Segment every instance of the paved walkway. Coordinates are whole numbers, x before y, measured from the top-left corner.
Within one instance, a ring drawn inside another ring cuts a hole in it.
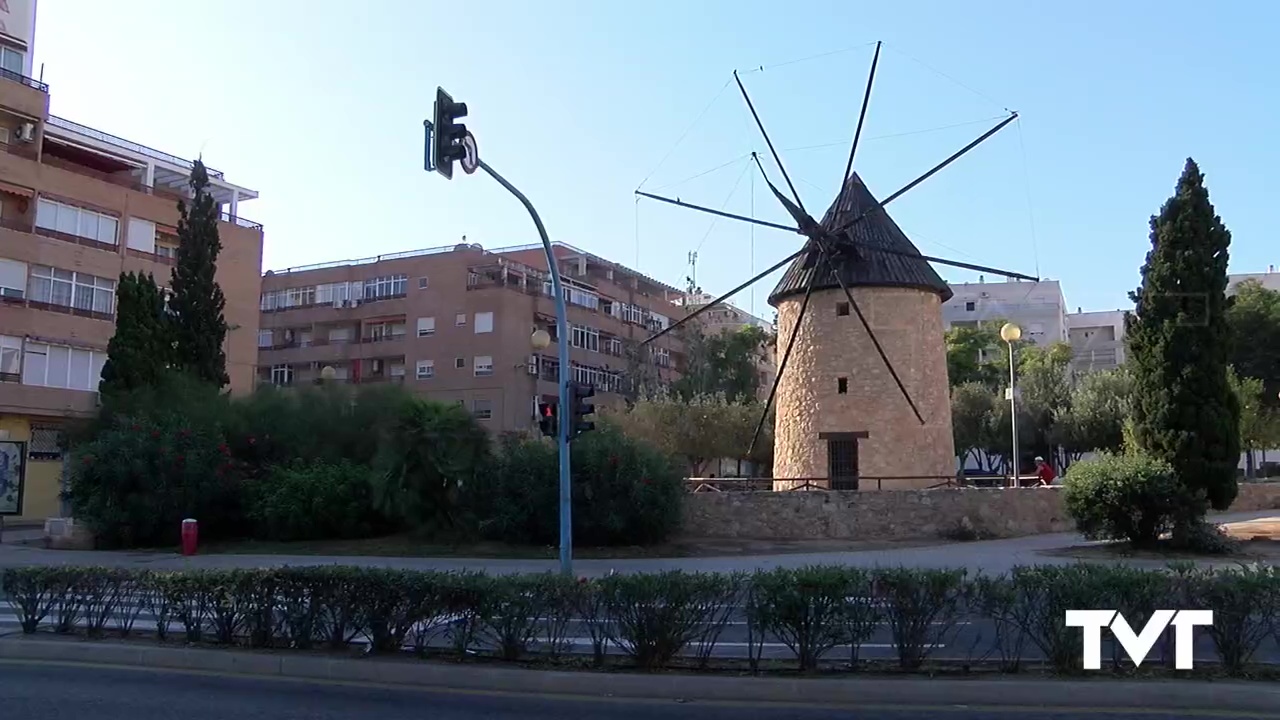
[[[1045,555],[1041,552],[1079,544],[1085,541],[1076,533],[1058,533],[1017,538],[919,547],[843,552],[802,553],[748,556],[582,560],[573,563],[576,574],[594,577],[611,572],[649,572],[674,569],[694,571],[732,571],[804,566],[811,564],[841,564],[857,566],[904,566],[928,568],[966,567],[972,572],[1000,573],[1022,564],[1069,564],[1077,561],[1071,558]],[[7,543],[0,546],[0,567],[68,564],[151,568],[155,569],[273,567],[336,564],[413,569],[457,570],[464,569],[483,570],[495,574],[554,571],[558,565],[554,560],[258,555],[217,554],[186,558],[169,553],[147,552],[63,551]],[[1275,510],[1215,515],[1212,519],[1218,523],[1239,522],[1278,516]],[[1118,562],[1138,567],[1163,568],[1165,560],[1127,560]],[[1214,561],[1205,565],[1234,565],[1236,561]]]

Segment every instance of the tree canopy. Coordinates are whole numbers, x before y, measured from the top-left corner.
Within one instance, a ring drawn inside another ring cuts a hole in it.
[[[649,443],[660,450],[683,459],[690,477],[704,477],[711,461],[723,458],[739,458],[767,463],[772,455],[772,422],[766,421],[754,454],[748,456],[747,452],[764,406],[758,402],[731,403],[721,394],[703,394],[685,399],[666,392],[638,399],[629,409],[608,413],[607,418],[618,425],[625,433]]]
[[[222,247],[218,230],[219,208],[208,189],[208,174],[201,160],[196,159],[190,181],[192,196],[190,206],[184,200],[177,203],[180,216],[177,228],[179,242],[171,284],[172,296],[169,305],[173,318],[175,362],[179,368],[217,387],[223,387],[229,383],[224,346],[228,327],[224,317],[225,298],[216,278],[217,260]]]
[[[1248,280],[1237,286],[1235,295],[1229,300],[1226,316],[1233,337],[1231,363],[1242,376],[1258,379],[1262,383],[1260,400],[1266,408],[1280,409],[1280,291],[1267,289],[1256,280]]]
[[[1231,234],[1213,210],[1201,171],[1193,160],[1188,159],[1173,195],[1150,222],[1151,249],[1142,268],[1142,285],[1130,295],[1136,309],[1126,317],[1126,334],[1133,381],[1133,438],[1140,450],[1170,465],[1192,498],[1200,497],[1215,509],[1227,509],[1237,494],[1236,472],[1240,454],[1239,403],[1228,382],[1230,330],[1225,317],[1228,256]],[[1188,529],[1203,516],[1203,507],[1188,507],[1179,527]]]
[[[102,370],[99,391],[108,399],[123,393],[157,385],[170,367],[173,357],[173,335],[163,293],[150,274],[121,273],[117,284],[116,321],[115,331],[108,345],[106,362]]]
[[[768,334],[758,326],[748,325],[738,329],[708,333],[698,329],[687,334],[685,340],[688,363],[680,378],[671,384],[671,393],[686,400],[709,395],[723,395],[728,403],[748,402],[757,399],[760,388],[760,362],[769,340]]]

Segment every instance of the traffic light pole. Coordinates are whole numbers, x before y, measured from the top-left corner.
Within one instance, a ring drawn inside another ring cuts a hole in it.
[[[571,476],[569,442],[573,429],[572,424],[569,392],[571,373],[569,352],[566,302],[559,270],[547,232],[536,210],[526,196],[481,159],[478,163],[480,167],[519,200],[530,214],[541,238],[551,276],[556,308],[559,364],[559,396],[557,412],[559,463],[559,507],[560,541],[559,556],[561,572],[567,575],[572,575]]]

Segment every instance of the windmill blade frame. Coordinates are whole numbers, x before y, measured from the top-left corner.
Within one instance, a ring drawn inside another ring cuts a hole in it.
[[[793,348],[798,337],[801,325],[808,308],[819,273],[815,272],[810,278],[806,291],[793,328],[785,350],[779,361],[778,369],[774,377],[774,381],[761,409],[761,416],[753,433],[752,440],[748,450],[748,456],[753,454],[764,425],[767,419],[769,409],[773,402]],[[819,269],[824,269],[825,258],[819,258]],[[809,242],[805,246],[801,252],[809,251]]]

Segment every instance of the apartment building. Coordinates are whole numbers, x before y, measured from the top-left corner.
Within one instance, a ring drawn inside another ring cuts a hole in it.
[[[537,402],[557,402],[556,316],[550,276],[541,244],[488,250],[465,240],[457,245],[267,272],[262,279],[258,382],[285,386],[319,382],[402,383],[430,398],[463,404],[496,433],[535,428]],[[597,387],[596,405],[618,404],[638,380],[672,380],[685,360],[677,337],[665,336],[640,353],[636,344],[684,315],[681,291],[620,265],[559,242],[552,247],[562,276],[568,315],[573,379]],[[530,345],[533,332],[544,328],[553,338],[552,346],[539,352]]]
[[[767,321],[729,303],[722,303],[718,306],[706,310],[696,318],[706,333],[734,332],[749,326],[758,327],[771,336],[775,336],[777,331],[773,323]],[[759,374],[759,386],[758,397],[762,400],[767,397],[776,376],[777,365],[776,344],[766,344],[756,358],[757,370]],[[687,298],[683,303],[690,312],[697,311],[713,301],[714,297],[706,293],[698,293]]]
[[[1071,345],[1073,354],[1071,366],[1073,373],[1079,374],[1116,368],[1125,362],[1125,310],[1085,312],[1078,308],[1077,312],[1068,315],[1068,340]]]
[[[1013,322],[1021,327],[1023,339],[1031,341],[1038,345],[1047,345],[1068,340],[1065,299],[1058,281],[1046,280],[1039,282],[986,282],[981,277],[978,283],[955,283],[950,285],[955,295],[942,306],[944,328],[976,325],[983,322],[996,321]]]
[[[1258,282],[1266,289],[1280,291],[1280,274],[1274,265],[1269,265],[1266,272],[1254,273],[1245,273],[1229,274],[1228,279],[1227,296],[1235,295],[1238,284],[1250,280]]]
[[[0,513],[29,521],[59,514],[63,471],[61,429],[68,418],[91,414],[97,406],[97,385],[108,342],[114,331],[116,281],[122,271],[152,272],[160,284],[168,284],[176,246],[177,200],[185,194],[192,162],[49,114],[49,87],[21,72],[10,54],[18,51],[7,35],[14,27],[0,16],[0,51],[4,52],[0,78]],[[226,348],[233,392],[251,389],[255,370],[263,228],[238,216],[239,203],[258,197],[254,191],[228,183],[221,172],[210,169],[212,193],[224,209],[219,229],[224,246],[217,274],[227,299],[226,318],[231,327]],[[7,0],[11,12],[23,3]]]

